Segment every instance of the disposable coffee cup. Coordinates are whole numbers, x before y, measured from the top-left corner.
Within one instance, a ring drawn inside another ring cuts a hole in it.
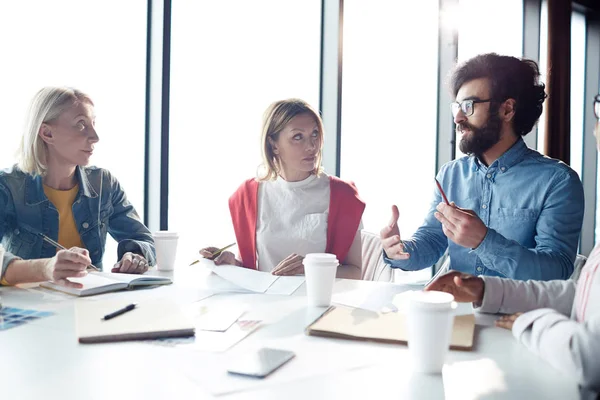
[[[179,236],[177,232],[167,231],[157,231],[152,234],[154,240],[157,260],[157,269],[161,271],[171,271],[174,269],[176,257],[178,240]]]
[[[334,254],[322,253],[311,253],[306,255],[303,261],[305,276],[308,305],[313,306],[325,307],[330,305],[333,287],[339,262]]]
[[[454,301],[454,296],[448,293],[435,291],[415,292],[408,301],[407,318],[408,342],[409,355],[411,359],[413,372],[431,374],[441,373],[444,362],[449,349],[454,319],[454,311],[457,305]]]

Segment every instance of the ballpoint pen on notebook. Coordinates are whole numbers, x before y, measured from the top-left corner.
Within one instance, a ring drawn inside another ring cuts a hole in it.
[[[228,249],[236,244],[236,242],[234,242],[214,252],[210,258],[207,259],[213,260],[217,257],[224,251]],[[190,264],[190,266],[200,262],[200,260],[196,260]]]
[[[136,303],[132,303],[120,309],[106,315],[101,319],[104,320],[109,320],[113,318],[123,314],[136,308],[137,304]]]
[[[54,246],[63,250],[69,250],[57,242],[43,234],[44,233],[39,233],[43,240]],[[92,264],[91,264],[86,267],[89,268],[90,268],[96,271],[100,271],[101,270]]]
[[[435,180],[435,181],[438,188],[446,205],[450,205],[450,204],[446,195],[441,186],[441,185],[437,179],[436,177]]]

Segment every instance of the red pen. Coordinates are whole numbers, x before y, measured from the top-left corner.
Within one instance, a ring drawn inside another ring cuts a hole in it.
[[[449,206],[450,204],[446,196],[444,191],[443,190],[441,185],[437,179],[436,177],[435,180],[435,181],[438,188],[442,196],[445,203]]]

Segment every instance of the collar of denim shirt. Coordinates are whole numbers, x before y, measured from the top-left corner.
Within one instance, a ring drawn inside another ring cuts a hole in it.
[[[49,201],[44,192],[43,185],[43,179],[41,175],[34,176],[27,174],[25,182],[25,197],[27,205],[33,205],[41,203],[45,201]],[[94,198],[98,196],[97,192],[94,189],[87,176],[90,171],[84,167],[76,166],[76,174],[79,184],[79,194],[90,198]]]
[[[506,172],[510,168],[518,163],[523,160],[524,156],[528,149],[526,143],[521,136],[511,147],[488,167],[486,167],[484,163],[476,157],[472,155],[472,161],[474,165],[474,170],[482,169],[483,171],[487,171],[488,169],[496,166],[502,172]]]

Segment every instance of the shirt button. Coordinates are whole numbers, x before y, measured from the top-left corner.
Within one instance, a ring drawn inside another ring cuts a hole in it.
[[[14,230],[14,233],[17,235],[21,234],[20,233],[20,231],[18,228]]]
[[[505,167],[501,167],[501,171],[505,171],[507,169]]]
[[[487,174],[487,178],[491,178],[491,174]]]
[[[487,207],[486,203],[485,205],[484,203],[482,206],[483,209],[486,209]]]
[[[85,223],[82,223],[82,227],[85,229],[86,229],[90,226],[89,225],[87,222],[83,222]]]
[[[480,271],[481,273],[482,269],[481,267],[477,267],[476,269],[479,273]]]

